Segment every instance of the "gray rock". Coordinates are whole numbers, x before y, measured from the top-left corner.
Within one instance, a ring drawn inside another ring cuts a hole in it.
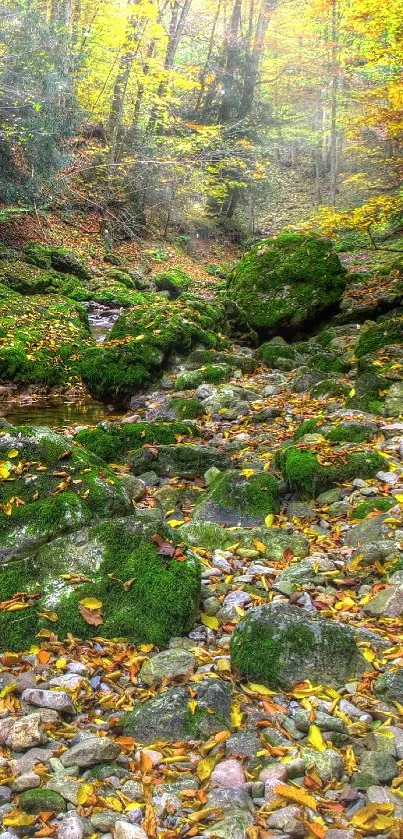
[[[398,617],[403,614],[403,584],[401,585],[393,585],[384,589],[374,596],[364,607],[364,611],[374,616],[382,616],[392,618]]]
[[[130,499],[135,502],[141,500],[146,493],[147,489],[145,482],[139,478],[132,475],[121,475],[121,482],[127,493]]]
[[[403,413],[403,382],[394,382],[388,392],[385,399],[384,414],[388,417],[400,417]]]
[[[22,718],[14,720],[14,724],[7,739],[7,745],[15,751],[23,751],[45,743],[48,739],[43,724],[40,713],[32,713]]]
[[[375,694],[378,698],[388,702],[395,700],[401,702],[403,701],[403,669],[395,673],[387,673],[383,674],[377,678],[374,684],[374,690]]]
[[[147,449],[143,448],[127,458],[134,473],[140,475],[150,468],[160,477],[174,477],[178,476],[191,479],[202,476],[211,466],[215,466],[221,470],[231,469],[231,462],[227,454],[211,446],[190,444],[186,445],[157,446]]]
[[[104,738],[91,736],[73,746],[61,756],[61,762],[65,767],[74,766],[85,767],[100,763],[112,761],[120,754],[120,749],[118,745],[108,738]]]
[[[102,833],[106,833],[115,827],[116,822],[125,817],[120,813],[109,810],[105,810],[94,814],[90,817],[90,822],[95,831],[99,831]]]
[[[396,756],[398,760],[403,760],[403,728],[396,726],[388,726],[383,730],[387,733],[392,735],[392,740],[394,747]]]
[[[231,658],[233,667],[252,680],[266,683],[270,687],[280,686],[287,690],[298,682],[307,679],[313,682],[339,686],[367,671],[369,666],[355,642],[352,631],[348,626],[321,618],[318,614],[283,603],[273,603],[250,610],[239,622],[232,637],[231,646]],[[270,655],[265,651],[270,649]]]
[[[305,836],[306,830],[302,822],[298,820],[299,812],[298,807],[290,805],[286,807],[279,809],[268,818],[267,824],[269,828],[280,831],[289,836],[295,837],[295,839],[301,839]]]
[[[24,690],[22,694],[22,701],[24,701],[41,708],[48,708],[61,713],[76,714],[76,709],[69,695],[63,691],[57,691],[45,690],[37,688]]]
[[[368,786],[387,783],[393,780],[397,776],[399,769],[394,757],[386,752],[371,751],[362,753],[359,771],[354,777],[354,786],[363,786],[364,788]]]
[[[58,839],[83,839],[87,832],[87,822],[75,812],[71,811],[64,815],[59,828]]]
[[[343,720],[320,711],[316,711],[315,716],[314,724],[322,730],[332,732],[347,733],[348,730],[346,725]],[[294,720],[295,724],[298,729],[305,732],[308,732],[311,725],[310,712],[300,709],[295,713]]]
[[[147,834],[141,827],[120,820],[116,822],[115,830],[114,839],[148,839]]]
[[[189,740],[204,737],[223,729],[229,722],[232,695],[229,683],[219,680],[207,680],[193,684],[196,695],[198,714],[193,717],[189,714],[189,694],[186,687],[175,687],[141,704],[122,718],[121,723],[124,733],[134,736],[136,740],[144,744],[152,743],[158,740],[173,742],[183,739]]]
[[[193,673],[195,666],[195,656],[189,651],[178,649],[169,649],[153,656],[144,663],[140,671],[140,677],[145,684],[152,686],[160,684],[164,680],[170,680],[179,677],[185,677]]]
[[[216,764],[211,775],[211,787],[232,788],[242,788],[245,784],[246,781],[244,772],[241,762],[235,759],[227,759]]]
[[[47,783],[47,788],[59,793],[66,800],[75,805],[77,805],[77,800],[78,790],[80,786],[80,782],[73,778],[64,776],[56,776]]]
[[[237,619],[239,615],[236,607],[243,607],[252,600],[250,596],[247,592],[237,590],[227,595],[224,600],[222,605],[217,613],[217,618],[224,623],[230,621]]]
[[[309,748],[303,748],[301,751],[301,756],[306,769],[312,765],[324,783],[339,779],[343,776],[344,769],[343,761],[339,753],[332,749],[326,749],[323,751],[319,751]]]
[[[208,826],[206,830],[203,832],[203,836],[214,837],[218,837],[218,839],[245,839],[247,828],[253,824],[253,816],[246,812],[241,810],[236,810],[222,820]]]
[[[261,747],[261,743],[257,734],[253,730],[237,731],[229,737],[225,743],[226,749],[226,755],[232,755],[240,757],[253,757]]]
[[[279,574],[273,587],[285,594],[290,595],[298,588],[313,581],[319,585],[328,580],[323,575],[325,571],[333,570],[335,567],[331,561],[325,558],[310,557],[300,562],[291,564],[290,566]]]
[[[402,797],[381,786],[374,785],[369,787],[367,790],[367,798],[369,803],[379,803],[381,804],[386,803],[393,804],[395,809],[393,814],[396,819],[403,819],[403,801]]]
[[[31,771],[26,773],[19,776],[13,781],[12,788],[14,792],[22,792],[28,789],[33,789],[39,787],[41,782],[40,776],[34,772]]]
[[[6,786],[0,785],[0,806],[7,804],[11,800],[12,794],[11,790]]]
[[[360,547],[373,544],[377,545],[390,539],[391,530],[389,525],[384,521],[391,515],[388,513],[382,513],[372,518],[367,518],[359,524],[352,527],[345,540],[347,546],[352,547]]]
[[[49,762],[52,757],[53,752],[51,749],[33,748],[22,756],[14,759],[10,761],[10,768],[14,775],[20,775],[31,771],[35,765],[39,763],[46,764]]]

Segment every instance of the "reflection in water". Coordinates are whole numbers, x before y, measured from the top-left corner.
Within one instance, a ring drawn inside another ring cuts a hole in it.
[[[7,421],[15,425],[27,425],[38,426],[43,425],[55,428],[67,426],[86,425],[92,425],[106,419],[110,419],[116,415],[109,412],[106,406],[95,402],[84,403],[62,402],[50,404],[42,401],[29,405],[4,407],[2,414]]]

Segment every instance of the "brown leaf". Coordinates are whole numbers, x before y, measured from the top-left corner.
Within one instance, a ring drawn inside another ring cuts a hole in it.
[[[99,626],[103,624],[103,619],[100,610],[91,610],[79,604],[79,610],[82,616],[86,623],[92,626]]]

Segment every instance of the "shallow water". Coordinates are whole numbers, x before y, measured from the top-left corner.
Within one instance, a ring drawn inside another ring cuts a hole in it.
[[[109,332],[121,313],[121,309],[116,307],[109,306],[92,302],[87,306],[89,324],[93,338],[98,343],[102,343],[106,338]]]
[[[30,405],[14,406],[2,406],[1,415],[9,422],[15,425],[29,425],[36,426],[43,425],[55,428],[60,428],[81,425],[92,425],[106,419],[111,419],[117,413],[111,413],[106,406],[95,402],[82,403],[62,402],[50,404],[42,400]]]

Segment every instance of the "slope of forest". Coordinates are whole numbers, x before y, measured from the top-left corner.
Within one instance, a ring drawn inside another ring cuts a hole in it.
[[[4,0],[0,16],[0,838],[85,839],[402,839],[403,810],[403,213],[401,201],[401,9],[398,0],[384,4],[370,0],[90,0]]]

